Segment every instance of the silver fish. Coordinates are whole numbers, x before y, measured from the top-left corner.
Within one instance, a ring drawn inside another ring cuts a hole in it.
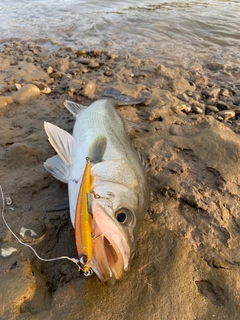
[[[92,218],[92,231],[93,253],[90,263],[92,271],[104,282],[114,284],[128,268],[136,246],[139,229],[149,204],[149,184],[145,169],[138,154],[128,136],[125,123],[116,111],[115,106],[127,104],[136,104],[144,101],[130,98],[113,89],[108,89],[105,93],[105,97],[92,103],[88,108],[66,100],[64,105],[76,118],[72,135],[52,124],[45,122],[45,130],[51,144],[58,154],[50,158],[44,163],[44,167],[57,179],[68,184],[70,214],[72,223],[75,228],[75,221],[77,201],[86,164],[86,157],[91,160],[91,175],[92,179],[91,190],[88,195],[88,205]]]

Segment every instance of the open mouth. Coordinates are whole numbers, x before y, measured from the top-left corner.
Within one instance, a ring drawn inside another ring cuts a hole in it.
[[[93,240],[93,255],[91,265],[91,267],[98,277],[103,281],[112,284],[121,277],[123,273],[127,268],[130,255],[130,248],[124,234],[121,229],[117,226],[115,221],[106,214],[100,205],[94,213],[93,224],[93,231],[94,235]]]

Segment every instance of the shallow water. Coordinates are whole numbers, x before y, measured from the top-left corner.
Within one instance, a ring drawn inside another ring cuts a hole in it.
[[[240,46],[240,2],[223,0],[197,1],[192,0],[158,1],[141,1],[141,5],[136,4],[136,1],[116,1],[104,0],[100,2],[95,0],[86,1],[70,0],[37,0],[33,1],[21,0],[1,0],[0,7],[1,28],[0,33],[0,41],[3,42],[12,38],[26,40],[52,40],[66,43],[70,46],[95,47],[101,47],[116,51],[135,54],[143,58],[153,57],[165,62],[187,65],[191,62],[216,61],[223,63],[238,63]]]

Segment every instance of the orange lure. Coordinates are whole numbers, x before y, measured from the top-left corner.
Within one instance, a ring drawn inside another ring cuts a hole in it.
[[[76,246],[77,252],[79,257],[82,270],[87,274],[90,270],[90,262],[92,258],[93,245],[92,242],[92,215],[88,211],[88,193],[90,192],[91,182],[91,164],[89,158],[86,158],[87,161],[81,184],[79,193],[76,207],[75,224],[75,236]]]

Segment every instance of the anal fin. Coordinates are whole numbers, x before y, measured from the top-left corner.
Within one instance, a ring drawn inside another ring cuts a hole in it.
[[[48,159],[43,163],[44,167],[52,176],[61,181],[65,183],[68,183],[69,168],[59,155],[56,155]]]

